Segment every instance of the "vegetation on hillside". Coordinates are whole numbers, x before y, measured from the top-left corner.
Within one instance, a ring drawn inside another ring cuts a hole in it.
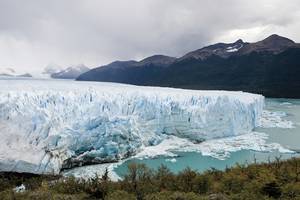
[[[0,200],[11,199],[82,199],[129,200],[178,200],[241,199],[247,200],[248,199],[300,199],[300,159],[295,158],[290,160],[282,161],[278,159],[271,163],[244,165],[238,164],[234,167],[221,171],[212,168],[204,173],[199,173],[189,168],[186,169],[177,174],[172,173],[167,167],[162,166],[155,170],[149,169],[145,165],[133,163],[128,166],[128,172],[124,179],[117,182],[113,182],[109,179],[107,171],[103,176],[87,180],[79,180],[72,178],[68,178],[48,176],[34,176],[26,174],[4,173],[0,174]],[[16,186],[24,184],[27,189],[23,192],[17,192],[13,190]]]
[[[294,98],[300,98],[300,62],[299,58],[300,54],[300,48],[290,48],[281,53],[277,54],[266,52],[254,52],[244,55],[233,55],[226,59],[216,55],[212,55],[203,60],[201,59],[189,58],[177,61],[167,67],[163,67],[155,64],[149,64],[141,66],[132,65],[127,62],[119,63],[119,67],[113,66],[98,67],[87,72],[79,76],[76,80],[85,81],[91,81],[114,82],[138,85],[170,87],[203,90],[223,90],[242,91],[262,94],[267,97]]]

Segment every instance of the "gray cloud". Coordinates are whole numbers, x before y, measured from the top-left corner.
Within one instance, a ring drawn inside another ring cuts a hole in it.
[[[94,67],[116,60],[139,59],[152,54],[165,54],[175,56],[179,56],[187,52],[211,43],[220,41],[229,42],[241,38],[247,41],[253,41],[261,39],[273,33],[284,35],[300,42],[300,0],[254,0],[250,1],[242,0],[142,0],[55,0],[48,1],[44,0],[0,0],[0,67],[9,66],[25,70],[32,69],[42,69],[49,63],[55,63],[65,66],[81,63]]]

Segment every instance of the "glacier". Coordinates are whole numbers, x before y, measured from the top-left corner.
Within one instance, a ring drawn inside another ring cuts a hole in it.
[[[264,97],[260,95],[242,92],[218,91],[206,91],[153,87],[148,87],[111,83],[81,82],[53,80],[8,80],[0,80],[0,171],[18,171],[22,172],[58,174],[62,170],[85,165],[116,162],[139,154],[147,147],[156,146],[173,137],[185,139],[194,144],[209,140],[250,133],[253,129],[259,125],[259,119],[263,112],[264,102]]]

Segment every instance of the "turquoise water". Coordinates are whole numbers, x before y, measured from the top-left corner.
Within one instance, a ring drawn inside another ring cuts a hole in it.
[[[231,153],[230,157],[225,160],[221,160],[208,156],[204,156],[200,153],[188,152],[178,152],[179,157],[176,157],[176,162],[169,162],[166,157],[160,157],[153,159],[145,159],[141,160],[137,159],[131,159],[118,166],[114,171],[121,177],[127,172],[127,165],[132,162],[143,163],[149,167],[154,169],[158,167],[162,164],[166,165],[172,171],[176,173],[187,167],[189,167],[200,172],[211,168],[215,168],[221,170],[225,169],[227,167],[233,166],[237,163],[244,164],[256,162],[268,162],[269,160],[273,160],[277,157],[284,159],[295,157],[300,157],[300,154],[284,154],[277,152],[261,152],[246,150],[242,150],[237,152]],[[257,128],[255,131],[267,133],[269,136],[267,142],[273,142],[281,144],[284,147],[300,151],[300,100],[286,99],[266,99],[266,110],[273,111],[283,111],[288,115],[282,118],[293,122],[295,127],[291,129],[281,128]]]
[[[286,113],[287,115],[284,119],[291,121],[294,123],[295,128],[291,129],[271,128],[257,128],[256,131],[260,132],[264,132],[269,134],[269,140],[267,141],[280,143],[282,146],[293,149],[297,149],[300,150],[300,100],[298,99],[267,99],[266,102],[266,109],[272,111],[282,111]]]

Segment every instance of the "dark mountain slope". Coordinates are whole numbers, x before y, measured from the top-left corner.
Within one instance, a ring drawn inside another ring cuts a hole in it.
[[[160,55],[156,55],[144,59],[139,62],[135,61],[117,61],[107,65],[90,70],[90,71],[79,76],[77,80],[101,81],[110,82],[116,82],[133,84],[142,85],[150,85],[155,82],[158,82],[163,74],[162,75],[163,68],[167,67],[174,62],[176,58]]]
[[[254,52],[248,55],[239,56],[235,56],[225,59],[214,56],[204,61],[200,61],[195,59],[189,59],[171,66],[163,72],[164,76],[162,76],[159,82],[154,85],[195,89],[207,89],[230,90],[239,90],[263,94],[264,95],[270,97],[281,97],[300,98],[300,48],[291,48],[277,55],[258,53]]]
[[[92,70],[79,76],[78,80],[99,81],[104,81],[143,85],[163,86],[196,89],[238,90],[259,93],[269,97],[279,97],[300,98],[300,45],[286,38],[276,35],[272,35],[261,41],[254,43],[246,43],[241,40],[229,44],[221,43],[209,46],[203,48],[189,53],[182,57],[177,59],[165,56],[155,56],[147,58],[139,62],[133,61],[120,62],[120,61],[101,67]]]
[[[205,47],[202,48],[188,53],[182,57],[177,60],[181,61],[182,60],[191,58],[204,60],[213,55],[215,55],[223,58],[227,58],[231,56],[236,54],[237,51],[249,43],[245,43],[240,39],[233,43],[219,43]]]
[[[166,67],[173,63],[176,59],[175,57],[171,57],[162,55],[153,55],[155,56],[151,56],[144,59],[137,63],[139,64],[136,65],[140,66],[147,65],[154,65],[164,67],[164,66]]]
[[[272,35],[261,41],[254,43],[249,43],[241,48],[238,53],[239,55],[243,55],[248,54],[254,52],[271,52],[274,54],[276,54],[284,51],[288,49],[289,48],[295,47],[299,47],[300,49],[300,45],[289,39],[275,34]]]

